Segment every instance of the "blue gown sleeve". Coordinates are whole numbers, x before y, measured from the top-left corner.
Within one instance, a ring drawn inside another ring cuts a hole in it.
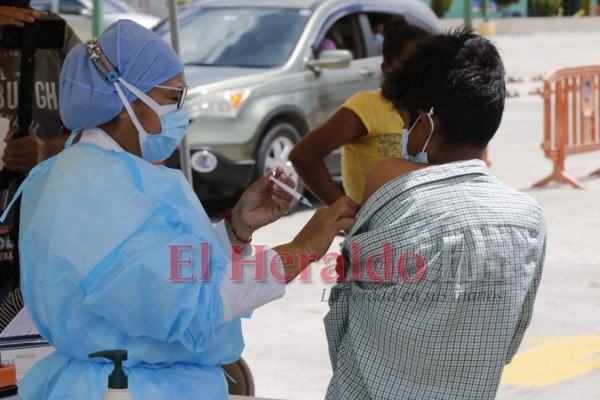
[[[112,329],[129,338],[143,337],[169,343],[177,343],[192,352],[200,352],[228,338],[214,338],[221,332],[239,332],[239,320],[231,322],[231,328],[222,325],[223,309],[218,287],[230,260],[219,244],[213,227],[198,201],[177,174],[151,165],[140,159],[125,163],[120,155],[79,145],[82,149],[74,149],[59,157],[50,169],[30,183],[24,194],[22,243],[25,251],[22,259],[24,296],[36,324],[45,337],[58,347],[69,347],[62,338],[64,332],[84,326],[87,331],[94,332],[93,321],[101,321],[96,329]],[[188,255],[182,254],[181,259],[192,257],[192,267],[180,267],[182,276],[197,275],[193,281],[175,282],[171,280],[170,258],[172,245],[191,245],[194,251]],[[200,280],[201,265],[211,278]],[[208,243],[208,251],[200,252],[200,243]]]
[[[108,319],[128,336],[147,336],[157,340],[168,342],[180,341],[187,350],[203,351],[223,319],[223,308],[218,288],[228,261],[214,242],[205,235],[187,233],[183,230],[176,213],[165,204],[159,204],[145,222],[83,278],[81,285],[84,297],[85,310]],[[179,245],[191,246],[192,250],[181,251],[180,258],[191,260],[191,265],[176,266],[174,275],[171,265],[172,249]],[[174,276],[191,279],[188,281],[169,280]],[[200,248],[199,243],[208,243],[207,251]],[[203,271],[208,271],[210,276],[202,276]],[[213,226],[206,226],[209,233]]]

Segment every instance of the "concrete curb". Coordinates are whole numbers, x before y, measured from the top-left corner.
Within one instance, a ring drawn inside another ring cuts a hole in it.
[[[517,18],[500,18],[491,20],[496,24],[496,34],[512,34],[517,35],[538,33],[541,32],[575,32],[600,31],[600,16],[578,17],[539,17]],[[453,28],[463,25],[463,19],[441,19],[442,26],[446,29]],[[477,19],[473,21],[473,27],[478,28],[482,23],[483,19]]]

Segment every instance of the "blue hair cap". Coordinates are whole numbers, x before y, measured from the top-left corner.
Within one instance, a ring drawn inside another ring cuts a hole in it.
[[[183,66],[180,60],[169,44],[153,32],[130,20],[119,20],[106,28],[99,38],[101,49],[114,68],[119,71],[120,77],[143,92],[146,93],[156,86],[183,72]],[[79,44],[69,52],[63,64],[60,76],[59,103],[61,119],[67,129],[82,129],[101,125],[111,120],[121,112],[123,105],[115,88],[95,65],[88,54],[85,44]],[[130,103],[138,98],[121,84],[122,90]]]

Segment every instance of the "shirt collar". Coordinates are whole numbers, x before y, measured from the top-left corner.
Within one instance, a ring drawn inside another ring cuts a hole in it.
[[[91,143],[96,145],[106,150],[110,150],[114,151],[123,152],[124,150],[113,138],[104,131],[96,126],[92,128],[87,128],[82,131],[80,139],[78,143]]]
[[[490,175],[484,160],[475,159],[467,160],[428,166],[428,167],[404,174],[391,180],[378,189],[362,206],[356,218],[356,223],[347,233],[347,237],[354,235],[371,217],[375,213],[384,207],[391,201],[396,201],[398,198],[411,195],[411,191],[417,187],[466,175]]]

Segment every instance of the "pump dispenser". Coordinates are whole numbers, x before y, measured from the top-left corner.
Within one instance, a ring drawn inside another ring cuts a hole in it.
[[[133,400],[128,391],[128,378],[123,369],[122,368],[122,362],[127,360],[128,356],[127,350],[114,349],[116,350],[107,350],[89,354],[89,358],[102,357],[114,361],[115,365],[114,369],[108,377],[108,390],[103,400]]]

